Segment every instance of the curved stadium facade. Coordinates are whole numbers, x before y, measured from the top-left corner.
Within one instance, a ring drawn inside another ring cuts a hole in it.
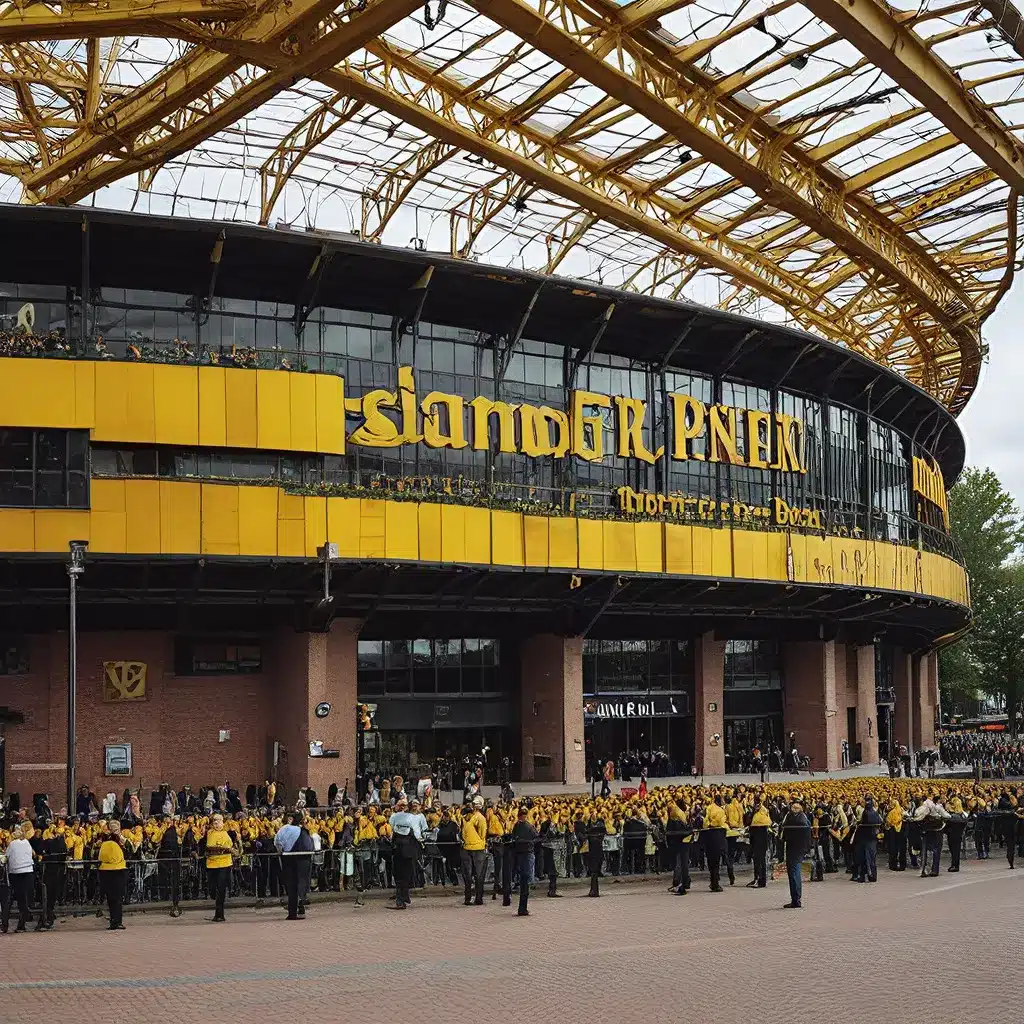
[[[946,488],[961,471],[965,447],[955,420],[936,399],[881,365],[816,336],[696,306],[335,235],[88,211],[10,207],[0,210],[0,419],[0,596],[5,790],[60,790],[66,714],[68,542],[89,542],[79,589],[78,778],[99,785],[254,783],[275,771],[287,791],[337,782],[490,749],[490,764],[509,757],[513,777],[579,784],[592,760],[629,750],[662,751],[678,773],[723,771],[741,751],[793,734],[818,768],[837,768],[844,754],[871,764],[888,741],[930,745],[938,702],[935,650],[970,622],[968,581],[947,527]]]

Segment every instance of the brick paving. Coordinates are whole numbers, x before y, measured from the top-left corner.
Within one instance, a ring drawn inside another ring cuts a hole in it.
[[[562,1019],[618,1024],[688,1021],[845,1024],[884,1018],[906,1024],[1007,1024],[1021,1020],[1020,998],[1024,988],[1024,871],[1013,872],[996,858],[935,879],[882,871],[877,885],[856,885],[840,874],[806,886],[804,910],[781,910],[789,894],[784,880],[757,891],[738,886],[712,895],[701,880],[686,898],[673,897],[653,886],[607,886],[602,900],[588,900],[576,891],[557,901],[535,896],[528,920],[490,901],[481,909],[450,900],[417,900],[406,913],[389,912],[379,901],[359,909],[345,903],[317,906],[304,922],[285,922],[277,909],[230,910],[227,924],[213,925],[198,911],[173,920],[159,914],[131,915],[125,932],[109,933],[94,917],[63,922],[51,933],[0,936],[0,1022],[20,1024],[55,1018],[89,1024],[125,1019],[156,1023],[244,1024],[271,1019],[339,1021],[415,1019],[420,1024],[444,1024],[471,1019],[489,1024],[547,1024]]]

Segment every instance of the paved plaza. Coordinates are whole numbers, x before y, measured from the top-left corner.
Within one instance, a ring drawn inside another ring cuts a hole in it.
[[[671,897],[658,885],[607,885],[601,900],[586,899],[574,888],[558,901],[534,897],[528,920],[490,900],[483,908],[466,908],[456,899],[416,899],[410,911],[394,914],[379,900],[360,908],[341,902],[314,907],[305,922],[285,922],[277,909],[230,911],[226,925],[209,924],[208,913],[189,912],[176,921],[161,914],[130,915],[125,932],[108,933],[95,917],[63,922],[51,933],[0,936],[0,1021],[16,1024],[58,1019],[90,1024],[129,1019],[154,1024],[250,1024],[254,1020],[472,1022],[492,1024],[550,1024],[554,1020],[653,1024],[672,1021],[853,1023],[875,1019],[912,1024],[1018,1023],[1024,980],[1024,871],[1013,872],[995,858],[934,879],[881,871],[877,885],[856,885],[840,874],[806,887],[804,910],[783,910],[789,892],[783,880],[757,891],[738,886],[716,896],[702,878],[685,898]]]

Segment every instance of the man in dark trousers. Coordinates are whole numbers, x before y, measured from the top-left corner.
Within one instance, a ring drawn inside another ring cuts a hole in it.
[[[515,859],[515,878],[518,882],[519,894],[518,916],[529,916],[528,907],[530,876],[530,862],[534,855],[534,845],[538,838],[538,833],[527,820],[528,810],[525,806],[520,806],[518,813],[518,820],[512,831],[513,854]]]
[[[600,897],[599,882],[603,858],[603,846],[606,830],[604,821],[595,813],[587,825],[586,838],[588,846],[587,865],[591,881],[589,897]]]
[[[754,804],[753,812],[750,817],[748,834],[754,870],[754,878],[751,882],[747,883],[747,887],[765,887],[767,880],[768,837],[772,822],[769,813],[758,797]]]
[[[865,801],[865,806],[856,827],[854,838],[854,869],[851,881],[864,882],[877,882],[877,836],[882,824],[882,819],[875,807],[873,799],[869,796]]]
[[[782,838],[785,845],[785,854],[791,897],[790,903],[784,905],[786,909],[793,909],[802,907],[802,886],[801,865],[804,857],[810,847],[811,837],[811,826],[799,800],[793,800],[788,813],[782,824]]]
[[[63,835],[56,833],[42,841],[43,877],[46,893],[46,903],[37,925],[37,930],[50,929],[55,925],[55,908],[58,898],[63,895],[67,854],[67,846]],[[45,824],[38,827],[44,828]]]
[[[683,812],[676,803],[671,803],[669,810],[669,816],[666,828],[666,843],[672,867],[672,884],[669,891],[676,895],[685,895],[691,884],[689,868],[690,843],[686,841],[693,835],[693,829]]]

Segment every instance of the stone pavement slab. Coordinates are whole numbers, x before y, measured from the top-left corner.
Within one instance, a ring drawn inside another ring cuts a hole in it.
[[[966,862],[961,873],[930,879],[882,871],[877,885],[854,885],[842,874],[805,887],[805,909],[782,910],[789,893],[784,881],[760,890],[738,887],[711,895],[704,882],[684,897],[674,897],[652,886],[607,887],[600,901],[574,894],[555,901],[536,895],[524,920],[495,902],[468,909],[456,901],[418,900],[405,913],[390,912],[378,902],[359,909],[343,904],[317,906],[303,922],[286,922],[278,909],[229,911],[228,923],[216,926],[199,914],[132,916],[125,932],[109,933],[94,918],[61,923],[54,932],[0,936],[0,1021],[23,1024],[55,1019],[94,1024],[126,1019],[153,1024],[250,1024],[257,1020],[322,1021],[387,1021],[413,1018],[419,1024],[471,1021],[492,1024],[548,1024],[557,1019],[622,1024],[694,1021],[781,1024],[896,1020],[904,1024],[1017,1024],[1024,985],[1024,871],[1009,872],[1004,861]]]

